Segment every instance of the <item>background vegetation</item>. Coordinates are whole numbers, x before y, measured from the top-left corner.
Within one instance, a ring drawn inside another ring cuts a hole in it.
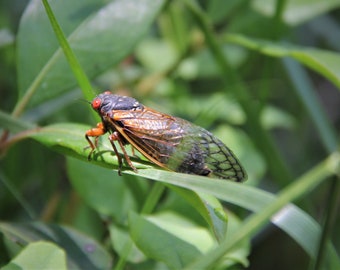
[[[2,1],[0,8],[0,92],[1,163],[0,172],[0,265],[7,269],[27,268],[84,269],[199,269],[213,268],[220,269],[339,269],[340,221],[337,207],[339,203],[339,160],[338,145],[340,117],[340,56],[339,1],[304,1],[224,0],[202,1],[128,0],[104,1],[92,0],[74,1],[66,0],[50,1],[51,13],[47,12],[41,0],[29,1]],[[132,159],[139,171],[137,175],[126,166],[122,178],[117,175],[117,159],[112,154],[105,135],[100,142],[100,151],[92,162],[88,162],[84,133],[98,121],[87,102],[105,89],[136,98],[149,107],[184,118],[210,130],[233,150],[247,170],[248,180],[242,184],[168,172],[159,169],[141,157]],[[58,32],[59,24],[64,34]]]

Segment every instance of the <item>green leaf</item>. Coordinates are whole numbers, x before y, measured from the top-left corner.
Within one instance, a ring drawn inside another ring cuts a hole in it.
[[[283,20],[288,24],[293,25],[297,25],[303,23],[340,6],[339,0],[329,0],[325,1],[315,0],[295,0],[293,1],[286,1],[283,14]],[[274,17],[277,0],[255,0],[250,2],[254,9],[267,16]]]
[[[116,173],[87,162],[83,162],[69,157],[67,161],[68,174],[74,187],[86,203],[87,203],[100,213],[113,216],[116,221],[120,222],[124,220],[128,212],[133,209],[137,212],[138,208],[131,192],[131,189],[127,188],[125,181],[126,176],[121,177]],[[197,194],[189,190],[171,186],[169,186],[191,203],[194,207],[204,218],[214,232],[218,240],[222,240],[225,236],[227,227],[227,217],[220,202],[213,197],[201,193]],[[145,181],[141,182],[134,179],[134,185],[142,185]],[[136,196],[141,196],[145,197],[145,191],[141,194],[136,194]],[[145,190],[145,187],[141,189]]]
[[[128,55],[141,37],[145,34],[163,4],[164,0],[144,0],[136,2],[132,0],[106,1],[89,0],[77,1],[60,0],[51,2],[51,7],[81,65],[85,70],[88,77],[92,78],[117,63],[124,57]],[[27,94],[32,95],[31,105],[35,105],[60,94],[74,87],[76,82],[54,35],[42,4],[40,0],[34,0],[29,3],[21,20],[19,28],[17,49],[18,57],[18,79],[20,98]]]
[[[153,169],[142,169],[147,167],[142,160],[134,161],[139,170],[137,175],[140,176],[193,190],[197,192],[201,192],[215,196],[220,199],[230,202],[255,212],[261,212],[264,207],[272,204],[275,200],[276,196],[264,191],[244,185],[228,181],[209,179],[200,176],[181,174]],[[86,126],[73,124],[56,124],[41,129],[31,137],[62,153],[70,154],[78,158],[85,160],[87,156],[87,152],[83,149],[86,144],[84,137],[84,133],[87,128]],[[273,220],[277,226],[281,228],[301,245],[310,256],[315,256],[315,252],[320,232],[320,227],[317,222],[304,212],[295,206],[291,206],[284,209],[285,215],[281,218],[277,220]],[[102,151],[104,145],[100,145],[100,150],[91,162],[106,167],[117,168],[117,159],[112,154],[111,146],[107,145],[106,151]],[[333,173],[331,157],[323,169],[323,177],[327,177]],[[136,174],[129,169],[123,172],[135,175]],[[302,229],[306,233],[302,234],[297,232],[297,228]],[[308,189],[300,190],[301,194],[307,193]]]
[[[0,31],[0,48],[3,48],[9,45],[13,44],[15,39],[13,34],[10,29],[6,28],[1,28]]]
[[[17,257],[12,260],[9,264],[2,268],[3,270],[18,269],[26,270],[31,269],[58,269],[60,270],[67,269],[66,264],[66,256],[64,251],[57,246],[53,244],[48,242],[40,241],[28,244],[20,253]]]
[[[250,242],[250,238],[245,238],[244,240],[239,242],[238,244],[231,252],[227,253],[227,255],[223,257],[221,261],[220,268],[225,269],[227,269],[233,265],[237,264],[241,264],[242,266],[247,267],[249,266],[249,262],[247,258],[249,255],[251,249]],[[233,235],[237,233],[239,229],[242,224],[241,220],[237,217],[231,212],[227,212],[229,222],[228,223],[228,231],[226,236],[226,240],[230,239]]]
[[[218,65],[214,59],[212,54],[208,49],[204,49],[199,51],[195,54],[185,59],[180,65],[178,71],[179,75],[188,80],[196,79],[209,78],[215,78],[220,76],[220,70]],[[237,67],[241,65],[246,59],[247,53],[244,49],[231,44],[226,44],[221,47],[223,54],[230,61],[231,65]]]
[[[126,219],[127,213],[133,209],[137,212],[138,208],[137,203],[131,193],[131,189],[128,188],[125,181],[128,176],[120,177],[117,172],[113,172],[104,168],[95,165],[90,162],[84,162],[71,158],[67,158],[67,172],[72,184],[84,201],[101,214],[112,216],[119,223],[123,222]],[[134,178],[134,185],[144,186],[147,184],[145,181],[141,182]],[[146,195],[144,191],[142,194],[137,194],[140,196]]]
[[[207,195],[203,193],[197,193],[190,190],[185,189],[170,185],[169,187],[174,190],[189,202],[205,220],[213,231],[218,241],[222,241],[225,237],[227,230],[228,221],[228,217],[225,212],[221,204],[215,197]]]
[[[191,262],[195,258],[199,257],[209,249],[216,245],[215,241],[206,229],[193,223],[184,217],[169,211],[165,211],[156,215],[142,216],[132,213],[130,216],[130,229],[132,237],[137,245],[147,256],[163,262],[173,269],[179,269]],[[249,252],[249,244],[246,240],[241,242],[237,248],[223,258],[223,266],[230,266],[239,263],[246,265],[248,264],[246,257]],[[237,229],[239,222],[234,216],[231,216],[232,229],[230,232],[231,236]],[[157,242],[152,240],[157,238]]]
[[[291,221],[292,205],[288,203],[295,200],[304,194],[309,192],[327,178],[334,174],[339,175],[340,161],[340,157],[339,153],[335,153],[327,159],[319,164],[281,191],[271,204],[266,205],[262,210],[253,215],[244,222],[237,232],[228,241],[224,240],[218,248],[211,250],[206,254],[191,264],[187,269],[206,268],[210,268],[228,252],[232,249],[246,236],[253,235],[270,220],[275,224],[287,218]],[[332,247],[330,243],[327,246],[327,257],[326,264],[332,265],[332,269],[336,269],[340,267],[340,261],[333,247]],[[317,237],[308,243],[308,247],[312,258],[314,258],[319,244],[320,232],[317,232]],[[306,230],[303,231],[305,239],[311,238],[311,234],[306,233]]]
[[[210,0],[207,4],[207,13],[212,22],[217,23],[223,23],[226,18],[235,12],[239,6],[243,4],[242,1],[236,0],[231,0],[227,1],[223,0]]]
[[[91,206],[101,213],[108,215],[112,215],[119,219],[122,219],[127,210],[132,208],[136,210],[136,206],[131,194],[120,177],[116,174],[94,165],[97,163],[113,169],[117,169],[117,158],[113,155],[111,145],[106,142],[101,146],[98,154],[91,163],[89,162],[84,163],[73,159],[68,159],[68,172],[72,183],[84,200]],[[85,131],[89,129],[82,125],[70,124],[56,124],[41,129],[35,134],[30,135],[42,143],[61,153],[70,155],[85,160],[88,152],[83,149],[87,142],[84,138]],[[226,216],[219,202],[208,196],[201,194],[196,194],[190,191],[177,189],[199,212],[211,226],[218,240],[224,238],[226,227]],[[142,164],[134,163],[137,168],[147,168]],[[103,149],[105,145],[105,151],[101,152]]]
[[[114,216],[117,222],[124,220],[128,212],[133,209],[137,212],[138,208],[129,188],[127,188],[124,177],[120,177],[118,174],[90,163],[77,160],[72,158],[67,159],[68,174],[74,187],[83,199],[87,203],[102,214]],[[214,198],[214,197],[202,194],[197,194],[189,190],[178,188],[179,187],[169,186],[191,203],[195,208],[204,218],[211,227],[215,234],[217,239],[221,240],[225,237],[227,226],[227,217],[219,201]],[[141,182],[134,180],[134,185],[141,185],[146,182]],[[142,194],[136,194],[136,196],[146,196],[145,190]]]
[[[109,227],[111,242],[114,249],[121,257],[125,257],[127,253],[127,257],[126,260],[130,262],[136,263],[140,263],[146,261],[147,259],[146,257],[134,243],[129,240],[131,240],[129,232],[120,227],[115,225],[116,224],[110,224],[110,227]]]
[[[277,107],[268,105],[270,106],[268,106],[264,107],[264,108],[261,115],[261,120],[263,124],[267,129],[280,128],[293,129],[297,124],[295,118],[287,112],[282,110]]]
[[[60,46],[74,75],[83,93],[83,95],[87,100],[91,100],[95,94],[94,94],[91,83],[89,81],[77,58],[73,52],[62,29],[61,28],[47,0],[42,0],[45,10],[50,22],[56,37],[57,37]]]
[[[338,63],[340,62],[340,54],[334,52],[317,49],[285,44],[276,43],[264,40],[255,39],[246,37],[241,35],[234,34],[226,35],[226,40],[230,42],[235,43],[260,52],[267,55],[275,57],[285,57],[289,56],[307,66],[312,69],[316,72],[321,74],[327,78],[340,88],[340,67]]]
[[[158,217],[154,216],[146,217],[131,213],[129,220],[131,236],[138,247],[149,257],[158,261],[162,261],[167,264],[170,268],[176,269],[180,269],[198,256],[202,255],[200,248],[210,246],[213,244],[213,240],[206,230],[199,228],[188,221],[174,214],[162,215],[162,217]],[[201,237],[197,238],[199,234]]]
[[[173,66],[177,60],[178,56],[176,53],[175,49],[165,42],[160,40],[156,40],[148,39],[140,44],[137,48],[136,52],[136,56],[141,63],[152,72],[165,72]],[[159,61],[160,58],[163,61]]]
[[[61,123],[35,129],[27,135],[47,146],[51,149],[63,154],[72,156],[84,160],[88,160],[89,149],[88,148],[88,143],[85,138],[85,133],[90,127],[82,124]],[[114,153],[108,139],[103,138],[97,150],[92,157],[91,164],[99,164],[105,167],[117,170],[118,168],[118,163],[117,158]],[[134,161],[134,165],[138,168],[150,168],[145,161],[135,158],[130,158]],[[126,164],[124,168],[130,168]]]
[[[41,223],[28,223],[24,224],[10,223],[1,222],[0,225],[0,230],[4,235],[8,239],[18,246],[22,247],[34,242],[44,240],[56,243],[60,247],[64,249],[67,255],[67,264],[69,269],[109,269],[111,264],[111,259],[108,253],[94,240],[68,227],[56,225],[45,225]],[[40,268],[32,268],[36,270]],[[36,253],[35,258],[39,253]]]
[[[267,192],[254,188],[245,185],[241,185],[233,182],[211,179],[208,181],[203,177],[189,175],[168,173],[169,172],[146,169],[139,171],[139,174],[148,178],[188,188],[200,192],[211,194],[221,199],[235,204],[255,212],[261,213],[264,208],[271,206],[276,199],[276,196]],[[311,257],[315,256],[316,249],[320,233],[320,227],[316,221],[300,209],[293,205],[289,205],[281,210],[272,220],[274,224],[283,230],[295,240]],[[339,159],[336,155],[330,157],[326,162],[320,165],[320,168],[315,168],[315,172],[311,171],[308,175],[303,178],[304,180],[308,179],[308,181],[322,180],[335,172],[335,168]],[[336,261],[339,266],[340,263],[332,247],[330,247],[329,252],[331,259]],[[305,186],[302,188],[297,188],[296,192],[301,195],[309,191]],[[302,235],[301,230],[305,232]],[[127,171],[127,173],[135,173]]]

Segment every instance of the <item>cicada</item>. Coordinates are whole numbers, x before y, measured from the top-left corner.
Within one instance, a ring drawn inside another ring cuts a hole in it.
[[[135,99],[131,97],[112,94],[111,92],[107,91],[100,94],[92,100],[91,105],[101,118],[101,122],[97,124],[97,127],[91,129],[86,132],[85,137],[89,144],[91,149],[88,158],[91,159],[92,152],[96,149],[98,142],[98,138],[106,133],[109,133],[109,140],[118,159],[119,165],[119,174],[122,167],[122,160],[116,147],[115,142],[119,144],[125,159],[129,166],[136,172],[137,172],[124,147],[128,144],[137,150],[151,162],[170,171],[213,177],[231,180],[239,182],[245,180],[247,176],[245,171],[237,158],[229,148],[211,133],[203,128],[193,124],[189,121],[156,111],[143,105]],[[90,137],[95,137],[95,142],[91,141]]]

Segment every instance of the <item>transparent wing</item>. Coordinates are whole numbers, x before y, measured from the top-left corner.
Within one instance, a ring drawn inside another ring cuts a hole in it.
[[[147,158],[158,165],[174,171],[208,176],[236,181],[242,181],[246,179],[246,173],[237,158],[228,147],[206,130],[187,121],[182,119],[163,114],[148,108],[142,110],[130,111],[115,111],[113,124],[119,133]]]

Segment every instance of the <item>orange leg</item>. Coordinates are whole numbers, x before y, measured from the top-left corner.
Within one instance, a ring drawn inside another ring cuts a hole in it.
[[[122,151],[123,151],[124,157],[128,164],[133,170],[133,171],[137,173],[137,169],[135,167],[132,163],[128,155],[122,142],[121,135],[117,132],[113,132],[109,137],[109,139],[116,155],[118,159],[119,167],[118,173],[121,175],[121,171],[122,163],[121,157],[120,157],[116,147],[114,143],[114,141],[117,141]]]
[[[89,146],[91,149],[91,150],[88,156],[88,160],[92,160],[91,159],[92,154],[97,147],[99,137],[105,134],[106,132],[106,131],[102,122],[101,122],[97,124],[96,128],[93,128],[87,131],[86,130],[85,137],[89,144]],[[89,137],[95,137],[95,142],[93,143],[90,139]]]

